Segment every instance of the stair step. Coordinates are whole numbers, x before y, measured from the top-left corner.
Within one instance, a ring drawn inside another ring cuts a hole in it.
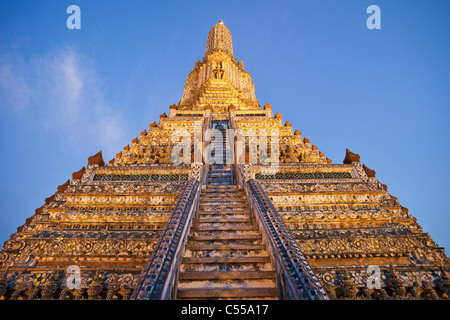
[[[233,221],[236,219],[244,219],[248,222],[250,221],[249,218],[248,213],[212,213],[208,214],[207,212],[205,213],[199,214],[199,218],[196,220],[202,221],[209,218],[212,219],[216,219],[213,221],[224,220],[225,220],[229,222]]]
[[[203,271],[194,271],[192,272],[180,272],[179,277],[180,280],[216,280],[233,279],[237,280],[242,279],[242,280],[251,279],[275,279],[275,271],[239,271],[221,272],[217,272],[211,271],[213,272]]]
[[[231,183],[231,181],[223,181],[219,182],[208,182],[209,185],[217,186],[226,185],[230,185]]]
[[[245,196],[245,194],[242,189],[238,189],[232,188],[228,189],[222,188],[224,189],[213,190],[209,188],[216,188],[221,186],[213,186],[209,185],[203,190],[202,191],[202,195],[209,196],[214,196],[218,197],[222,195],[233,196]],[[227,185],[227,187],[234,186],[232,185]]]
[[[245,198],[244,200],[242,195],[231,195],[233,196],[228,195],[224,195],[225,199],[221,198],[220,196],[212,197],[204,197],[200,199],[200,201],[205,202],[224,202],[226,203],[232,201],[230,202],[234,202],[236,201],[242,203],[247,203],[246,199]]]
[[[217,187],[210,187],[212,188],[207,187],[207,190],[222,189],[234,189],[238,190],[238,186],[236,185],[229,185],[231,186]]]
[[[252,263],[266,263],[270,261],[268,256],[245,256],[241,257],[182,257],[182,264],[224,264],[237,263],[241,264]]]
[[[216,170],[212,170],[208,172],[208,175],[213,174],[232,174],[232,171],[231,170],[223,169],[214,169]]]
[[[223,216],[212,214],[208,216],[202,215],[201,217],[197,218],[193,221],[194,224],[203,223],[222,223],[220,224],[227,223],[233,223],[240,224],[245,223],[250,224],[250,221],[248,215],[244,217]]]
[[[257,297],[272,297],[276,300],[278,297],[278,292],[276,288],[241,288],[237,289],[221,288],[206,289],[190,288],[179,288],[177,294],[177,298],[234,298]]]
[[[225,196],[223,197],[200,197],[200,201],[201,203],[220,202],[236,202],[245,203],[248,201],[242,196]]]
[[[224,186],[231,185],[231,177],[230,179],[218,180],[208,180],[208,185],[217,186]]]
[[[208,180],[215,179],[225,178],[229,179],[233,176],[232,175],[231,173],[209,173],[208,176]]]
[[[207,236],[191,236],[190,235],[189,240],[196,241],[217,241],[238,240],[257,240],[262,239],[262,236],[258,234],[244,234],[240,233],[240,234],[231,235],[227,235],[213,236],[215,235]]]
[[[276,282],[276,275],[267,252],[257,225],[251,223],[248,208],[248,202],[243,189],[231,184],[232,176],[228,166],[221,166],[216,171],[210,170],[208,180],[208,185],[201,191],[198,216],[194,220],[185,247],[185,251],[181,261],[177,295],[178,299],[278,299],[278,292]]]
[[[208,279],[186,280],[180,280],[178,284],[178,289],[190,288],[195,289],[210,289],[208,290],[217,289],[236,289],[259,288],[275,288],[276,286],[275,279],[271,278],[249,279],[229,279],[225,278],[223,279]]]
[[[220,177],[222,178],[209,178],[207,181],[208,185],[214,186],[218,184],[221,185],[225,185],[222,183],[227,183],[227,185],[231,185],[232,180],[231,177],[225,177],[227,178]]]
[[[240,190],[234,189],[230,190],[226,190],[210,191],[206,189],[205,188],[202,192],[201,197],[204,198],[214,198],[225,197],[229,197],[246,198],[245,193]]]
[[[262,237],[258,229],[253,230],[202,230],[200,229],[194,230],[194,228],[191,234],[194,237],[199,237],[202,241],[204,240],[200,238],[207,237],[215,237],[217,240],[206,240],[207,238],[203,241],[230,241],[248,240],[257,241],[249,237],[252,236],[257,236]],[[243,238],[244,239],[236,238],[236,236],[248,237],[247,239]]]
[[[210,192],[206,192],[200,196],[200,199],[207,199],[205,200],[211,199],[215,200],[220,199],[246,199],[245,193],[241,192],[241,190],[232,191],[222,190],[223,191],[219,190],[218,191]]]
[[[208,185],[202,192],[202,194],[204,194],[207,196],[216,196],[218,197],[222,195],[235,196],[245,196],[245,192],[241,189],[231,188],[220,188],[223,187],[231,187],[234,185],[220,186],[214,186]],[[216,190],[212,189],[214,188],[219,188]]]
[[[208,191],[212,192],[223,191],[233,192],[236,191],[243,192],[243,189],[239,189],[238,186],[233,184],[234,185],[222,186],[217,186],[219,187],[213,186],[206,186],[205,190],[203,191]]]
[[[245,196],[245,194],[244,190],[240,189],[230,188],[231,189],[222,188],[219,190],[213,190],[210,188],[218,188],[215,186],[207,185],[203,190],[201,196],[211,196],[209,197],[215,196],[219,197],[223,195],[232,196]],[[230,187],[234,185],[228,185],[225,187]],[[221,187],[222,186],[218,186],[219,187]]]
[[[195,232],[198,231],[258,231],[258,230],[257,226],[251,225],[247,225],[241,226],[243,225],[227,226],[207,226],[209,225],[203,226],[197,225],[193,225],[192,227]]]
[[[205,206],[212,205],[210,206],[223,205],[232,205],[237,206],[235,205],[240,205],[243,207],[247,205],[247,201],[243,199],[228,200],[224,199],[226,200],[214,199],[216,200],[210,199],[212,200],[206,199],[201,199],[200,201],[200,205]]]
[[[245,222],[243,221],[233,221],[236,219],[245,219],[246,223],[247,222],[251,221],[249,219],[248,213],[242,213],[238,214],[234,213],[213,213],[211,214],[206,213],[202,214],[199,214],[199,218],[193,221],[200,221],[207,222],[203,220],[206,219],[215,219],[214,221],[212,220],[208,222],[234,222],[238,223],[241,222]]]
[[[208,185],[213,186],[217,185],[215,184],[228,183],[227,185],[231,185],[232,179],[231,177],[222,177],[220,178],[209,178],[207,181]]]
[[[199,214],[204,215],[214,216],[215,215],[234,215],[232,214],[240,215],[244,215],[249,216],[249,212],[248,208],[244,208],[239,210],[238,211],[239,207],[233,208],[234,207],[206,206],[202,206],[204,207],[200,208]]]
[[[248,214],[247,203],[244,204],[239,205],[241,206],[235,206],[234,208],[230,209],[228,209],[226,205],[220,205],[224,207],[225,208],[219,208],[219,206],[218,205],[214,206],[216,205],[205,204],[206,207],[211,207],[211,209],[214,208],[216,209],[215,212],[247,212]],[[211,210],[204,210],[201,208],[199,208],[199,212],[211,212]]]
[[[179,289],[189,288],[198,289],[209,289],[209,290],[217,288],[220,289],[235,289],[258,288],[272,288],[276,287],[276,281],[275,277],[266,277],[260,278],[248,279],[238,278],[240,279],[227,278],[226,275],[229,272],[209,271],[190,271],[188,272],[203,273],[209,273],[213,272],[220,273],[224,274],[225,278],[215,278],[184,279],[179,281],[178,286]],[[258,271],[254,271],[252,272],[258,273]]]
[[[243,205],[245,204],[201,204],[201,203],[199,204],[200,208],[204,209],[206,208],[210,210],[203,210],[206,211],[216,210],[219,209],[221,207],[225,208],[223,209],[230,208],[243,208],[247,207],[247,204]]]
[[[228,221],[232,221],[232,219],[246,219],[247,222],[250,222],[248,212],[238,213],[229,213],[231,212],[226,213],[216,212],[218,213],[210,212],[212,213],[205,212],[207,213],[199,213],[199,216],[198,220],[202,220],[207,218],[216,219],[216,220],[221,219],[228,219]]]
[[[204,223],[249,223],[249,218],[240,218],[230,217],[226,218],[220,217],[212,217],[205,218],[201,217],[197,219],[193,222]]]
[[[208,177],[214,177],[219,176],[219,177],[223,176],[228,177],[232,175],[232,173],[233,172],[224,170],[222,171],[216,171],[210,172],[208,173]]]
[[[205,201],[203,200],[210,201],[214,201],[212,200],[218,201],[218,200],[222,201],[226,201],[243,200],[246,202],[247,202],[247,200],[244,195],[237,194],[233,195],[224,193],[222,193],[219,198],[215,193],[214,196],[210,195],[204,195],[200,196],[200,201]]]
[[[206,211],[202,210],[197,213],[200,215],[210,216],[213,215],[232,215],[241,216],[243,215],[248,216],[249,212],[250,211],[243,209],[245,210],[222,210],[210,211]]]
[[[201,201],[207,201],[205,202],[216,201],[222,201],[220,202],[232,201],[236,200],[242,202],[245,200],[245,202],[247,202],[245,198],[244,200],[244,195],[240,194],[231,195],[227,194],[224,192],[222,192],[218,191],[215,196],[205,196],[200,198]],[[216,195],[220,193],[221,194],[223,193],[223,197],[219,195]]]
[[[186,245],[186,249],[188,249],[192,251],[202,251],[221,250],[219,251],[228,250],[264,250],[265,246],[262,244],[230,244],[226,245],[218,244],[190,244]]]

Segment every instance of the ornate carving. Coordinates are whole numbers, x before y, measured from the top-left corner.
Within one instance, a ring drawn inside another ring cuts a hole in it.
[[[201,162],[190,165],[172,163],[171,155],[173,148],[178,142],[174,134],[187,131],[192,139],[211,127],[213,119],[227,121],[228,126],[251,138],[243,156],[247,161],[239,170],[252,191],[277,243],[306,297],[325,297],[326,293],[318,280],[323,281],[331,299],[449,299],[450,280],[444,268],[447,258],[443,249],[436,244],[411,215],[375,176],[375,171],[360,163],[360,157],[347,149],[343,164],[333,164],[322,152],[287,121],[283,123],[281,114],[272,112],[272,106],[266,103],[261,110],[250,74],[246,72],[242,61],[235,61],[229,29],[219,22],[208,35],[205,57],[197,61],[187,79],[179,105],[171,105],[169,114],[163,113],[158,122],[153,122],[105,166],[101,151],[88,158],[87,166],[72,174],[72,179],[57,188],[57,192],[45,199],[45,203],[6,241],[0,253],[0,297],[7,299],[72,299],[128,299],[136,287],[134,298],[157,298],[174,256],[174,247],[180,244],[180,228],[187,225],[186,214],[193,205],[203,168]],[[104,271],[83,278],[82,288],[77,290],[58,289],[60,274],[51,270],[61,270],[71,264],[80,265],[85,271],[95,265]],[[256,164],[249,164],[251,150],[260,151],[262,143],[271,143],[274,138],[279,144],[279,148],[268,148],[268,154],[279,150],[279,163],[273,171],[269,161],[257,153]],[[383,270],[382,289],[367,289],[365,283],[367,265],[390,265],[390,270]],[[188,147],[197,152],[205,147],[198,138]]]
[[[53,270],[52,274],[47,277],[47,279],[42,287],[41,295],[41,299],[44,300],[51,300],[58,287],[58,276],[59,276],[55,270]]]
[[[196,180],[200,182],[202,177],[203,165],[202,163],[193,163],[192,165],[191,163],[192,171],[192,177],[196,179]]]
[[[94,300],[98,298],[98,296],[102,291],[105,278],[103,274],[98,271],[97,271],[94,276],[93,280],[91,282],[87,291],[89,300]]]
[[[193,205],[195,197],[198,197],[199,189],[199,181],[193,177],[186,185],[180,197],[157,245],[149,259],[141,275],[138,283],[132,295],[132,299],[161,299],[162,289],[164,284],[170,271],[171,262],[175,259],[175,253],[182,236],[181,232],[188,221],[188,215]]]
[[[390,273],[391,277],[390,281],[388,281],[388,287],[394,292],[396,296],[403,297],[406,295],[406,288],[404,284],[404,282],[397,274],[393,266],[391,264],[391,269]]]
[[[356,298],[356,293],[357,295],[358,290],[348,270],[344,269],[343,272],[343,279],[341,283],[342,283],[343,296],[342,295],[341,299],[348,300],[352,300]]]
[[[247,181],[251,179],[251,165],[249,164],[243,164],[243,176],[245,181]]]
[[[258,205],[264,221],[268,224],[268,229],[271,230],[271,236],[277,245],[285,264],[286,268],[291,271],[292,278],[297,280],[297,288],[302,294],[304,299],[313,299],[328,300],[329,298],[325,290],[315,274],[284,223],[274,207],[261,187],[253,178],[246,183]]]

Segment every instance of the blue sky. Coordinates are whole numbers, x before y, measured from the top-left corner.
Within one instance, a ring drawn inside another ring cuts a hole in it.
[[[111,159],[172,105],[180,100],[185,81],[197,58],[203,58],[208,30],[221,18],[231,31],[236,59],[242,59],[256,86],[256,95],[261,105],[268,103],[325,154],[336,163],[342,163],[346,148],[361,155],[361,162],[377,172],[377,176],[411,213],[441,247],[450,248],[449,224],[449,160],[450,36],[450,1],[319,0],[301,1],[147,1],[65,0],[24,1],[0,0],[0,134],[2,154],[0,158],[1,178],[0,243],[4,242],[56,189],[87,163],[87,158],[102,149],[105,161]],[[81,8],[81,30],[70,30],[66,28],[67,6],[75,4]],[[366,8],[373,3],[381,8],[381,30],[368,30]]]

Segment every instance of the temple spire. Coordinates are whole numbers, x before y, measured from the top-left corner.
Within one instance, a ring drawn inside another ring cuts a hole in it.
[[[206,55],[211,51],[219,49],[225,51],[234,56],[233,52],[232,39],[230,30],[224,25],[221,19],[217,24],[212,27],[208,34],[206,47],[205,54]]]

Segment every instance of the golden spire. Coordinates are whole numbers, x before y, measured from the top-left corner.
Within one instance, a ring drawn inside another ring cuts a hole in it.
[[[223,50],[234,56],[233,52],[232,39],[230,30],[224,25],[221,19],[217,24],[212,27],[208,34],[206,47],[205,54],[206,55],[211,51],[218,49]]]

